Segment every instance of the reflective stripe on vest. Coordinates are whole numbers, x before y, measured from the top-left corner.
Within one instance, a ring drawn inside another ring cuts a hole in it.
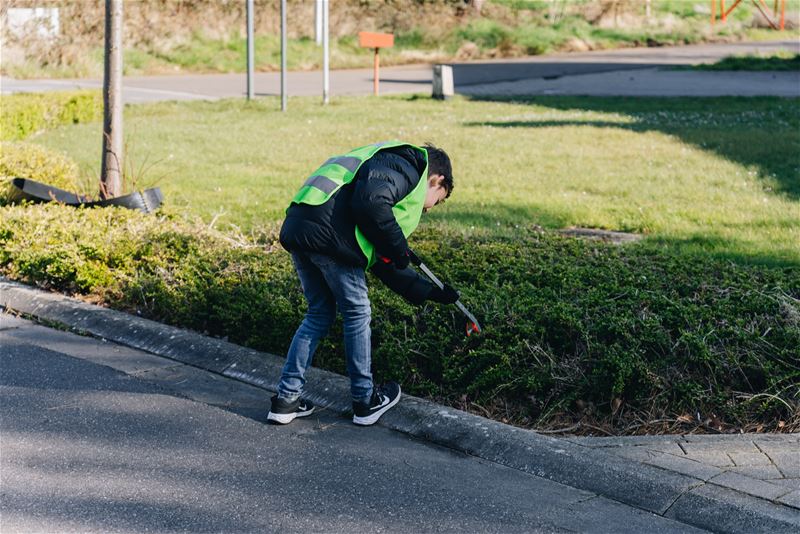
[[[364,162],[381,150],[401,146],[408,146],[423,153],[426,165],[418,183],[412,191],[393,206],[392,211],[406,239],[415,230],[420,220],[427,190],[427,151],[420,147],[399,141],[389,141],[359,147],[346,154],[330,158],[311,174],[295,196],[290,205],[297,203],[316,205],[324,204],[343,186],[351,182]],[[356,226],[355,233],[356,239],[367,260],[367,269],[376,262],[376,254],[373,246]]]

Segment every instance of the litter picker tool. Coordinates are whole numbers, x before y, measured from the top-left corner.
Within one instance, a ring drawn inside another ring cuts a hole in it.
[[[413,251],[409,250],[409,257],[412,263],[418,267],[435,285],[441,289],[443,289],[444,285],[430,270]],[[481,328],[477,320],[459,300],[455,302],[456,307],[465,315],[468,320],[466,327],[466,335],[469,336],[472,332],[481,333]]]

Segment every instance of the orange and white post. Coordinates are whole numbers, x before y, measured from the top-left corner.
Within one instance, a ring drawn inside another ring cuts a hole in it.
[[[389,34],[366,32],[359,32],[359,46],[366,48],[374,48],[374,96],[379,95],[379,52],[380,48],[388,48],[393,47],[394,39],[393,34]]]

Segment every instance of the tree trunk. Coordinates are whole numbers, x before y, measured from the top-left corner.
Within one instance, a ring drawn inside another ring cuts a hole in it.
[[[116,197],[122,193],[122,180],[124,156],[123,149],[122,65],[123,0],[105,0],[105,36],[103,97],[104,105],[103,147],[100,192],[102,198]]]

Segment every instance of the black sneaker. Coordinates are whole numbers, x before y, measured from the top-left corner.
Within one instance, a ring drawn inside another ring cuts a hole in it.
[[[353,423],[360,425],[367,426],[376,423],[383,414],[399,402],[401,394],[400,386],[394,382],[390,382],[381,386],[373,388],[373,392],[369,403],[365,403],[353,402],[353,413],[354,411]]]
[[[271,400],[271,408],[266,420],[281,424],[288,424],[297,417],[304,417],[312,414],[314,410],[314,405],[309,401],[302,399],[298,399],[292,402],[289,402],[274,395]]]

